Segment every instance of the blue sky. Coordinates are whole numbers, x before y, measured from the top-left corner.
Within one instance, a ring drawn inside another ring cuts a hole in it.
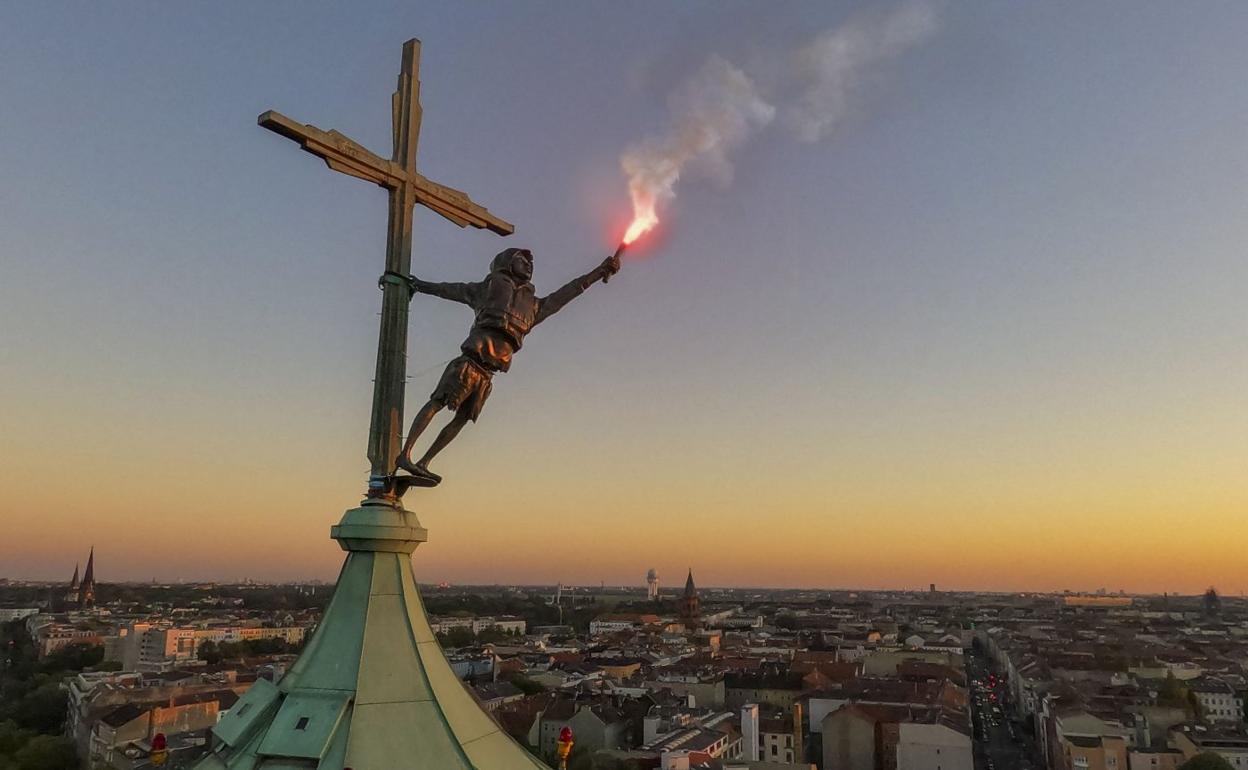
[[[425,523],[446,540],[417,565],[422,578],[639,582],[650,565],[676,575],[690,538],[706,538],[704,582],[839,585],[1119,586],[1193,590],[1242,575],[1230,552],[1207,564],[1248,503],[1248,360],[1243,309],[1248,229],[1248,9],[1241,4],[944,4],[933,36],[862,80],[851,117],[830,139],[807,145],[772,126],[739,150],[731,186],[689,177],[659,233],[607,288],[599,286],[532,336],[480,419],[438,462],[449,483],[419,500]],[[0,11],[0,437],[0,516],[18,538],[0,537],[0,563],[19,575],[54,576],[92,541],[136,558],[115,576],[326,576],[336,561],[322,527],[353,501],[362,480],[386,214],[384,191],[336,173],[254,122],[265,108],[345,133],[383,155],[389,152],[389,101],[404,39],[423,39],[420,169],[518,225],[511,239],[458,228],[422,210],[412,249],[418,274],[433,280],[475,280],[505,244],[534,249],[538,289],[551,290],[608,254],[629,205],[617,159],[625,146],[663,127],[669,91],[713,53],[747,68],[778,58],[864,9],[844,3],[372,3],[17,4]],[[464,309],[422,297],[413,304],[409,402],[422,402],[471,321]],[[1002,574],[1018,561],[1014,546],[1090,526],[1096,558]],[[555,567],[533,561],[550,529],[588,538],[621,532],[616,548]],[[1213,534],[1182,545],[1175,577],[1145,574],[1131,560],[1192,520]],[[737,548],[741,531],[771,531],[768,521],[810,532],[824,551],[763,534],[754,554]],[[919,552],[923,540],[954,550],[968,542],[995,556],[977,568]],[[207,522],[238,539],[224,558],[184,535]],[[872,573],[852,554],[889,548],[895,568]],[[295,545],[270,561],[263,548],[281,534]]]

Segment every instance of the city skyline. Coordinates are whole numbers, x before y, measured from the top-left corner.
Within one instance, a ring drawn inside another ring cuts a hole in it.
[[[817,144],[789,139],[778,125],[739,149],[731,185],[691,174],[651,242],[640,244],[619,275],[533,341],[474,426],[440,460],[448,483],[407,497],[432,537],[413,559],[416,579],[466,584],[643,582],[638,562],[673,576],[694,562],[701,585],[854,586],[1201,593],[1208,585],[1239,595],[1248,500],[1248,354],[1243,335],[1248,154],[1239,128],[1248,120],[1244,8],[1193,15],[1157,4],[1124,19],[1109,8],[966,8],[933,3],[933,31],[862,79],[846,124]],[[0,147],[1,323],[3,338],[0,576],[55,580],[94,544],[102,581],[156,578],[332,579],[342,556],[327,530],[362,488],[386,205],[378,189],[329,173],[253,123],[269,105],[385,151],[397,46],[410,35],[424,39],[422,167],[519,226],[511,238],[463,231],[418,212],[413,263],[426,280],[478,281],[493,253],[511,245],[536,251],[536,286],[545,293],[609,255],[630,210],[619,155],[664,125],[671,91],[710,57],[724,57],[768,88],[767,62],[871,11],[859,4],[797,7],[782,20],[750,5],[692,4],[640,13],[611,5],[415,8],[394,4],[293,15],[275,7],[210,9],[12,8],[0,30],[8,140]],[[469,322],[465,310],[413,300],[407,409],[424,400]]]
[[[1077,595],[1084,596],[1189,597],[1205,595],[1211,588],[1223,597],[1244,598],[1248,593],[1243,589],[1210,585],[1192,592],[1170,591],[1139,591],[1120,586],[1069,586],[1041,589],[997,589],[981,586],[944,586],[936,583],[905,585],[772,585],[743,582],[737,583],[705,582],[698,578],[699,590],[720,591],[789,591],[835,593],[887,593],[985,595],[1019,596],[1023,595],[1048,596]],[[591,592],[595,589],[634,591],[640,596],[648,591],[648,574],[642,573],[641,579],[600,580],[580,583],[555,580],[548,582],[454,582],[442,580],[437,576],[419,579],[421,586],[449,587],[457,589],[494,588],[583,590]],[[100,581],[106,584],[139,586],[182,585],[256,585],[290,586],[307,585],[333,586],[336,574],[324,576],[282,579],[262,579],[252,575],[223,576],[212,578],[186,577],[108,580]],[[7,580],[14,584],[62,585],[71,582],[55,577],[48,578],[17,575],[0,575],[0,581]],[[659,580],[658,594],[660,599],[677,599],[684,583],[668,584]],[[688,568],[697,575],[700,570]]]

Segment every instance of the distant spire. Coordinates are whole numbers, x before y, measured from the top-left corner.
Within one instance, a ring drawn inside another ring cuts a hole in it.
[[[81,607],[94,605],[95,599],[94,558],[94,549],[92,545],[90,552],[88,562],[82,580],[79,591],[78,602]]]
[[[683,595],[680,601],[680,616],[687,629],[694,630],[701,626],[700,617],[700,601],[690,567]]]
[[[71,582],[70,589],[72,591],[77,589],[79,585],[79,564],[75,563],[75,568]]]

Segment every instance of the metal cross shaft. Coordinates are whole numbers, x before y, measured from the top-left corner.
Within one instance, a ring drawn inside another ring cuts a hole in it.
[[[419,98],[419,40],[411,39],[404,44],[402,66],[392,104],[393,154],[388,161],[335,130],[326,131],[309,124],[302,124],[270,109],[258,117],[259,125],[299,143],[302,149],[323,159],[330,169],[384,186],[389,192],[389,212],[385,272],[400,275],[410,274],[413,206],[422,204],[461,227],[485,228],[504,236],[513,233],[514,227],[471,200],[466,193],[430,181],[416,171],[416,157],[422,113]],[[401,444],[406,361],[409,289],[401,280],[383,281],[383,296],[368,452],[373,479],[391,475]]]

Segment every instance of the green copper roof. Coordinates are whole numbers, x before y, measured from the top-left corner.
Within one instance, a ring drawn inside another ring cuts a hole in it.
[[[300,657],[277,685],[260,680],[246,693],[213,730],[212,752],[196,765],[196,770],[411,770],[529,770],[546,767],[500,729],[482,709],[451,669],[430,627],[411,571],[410,554],[426,536],[414,514],[400,508],[372,501],[348,512],[333,533],[348,553],[326,613]]]

